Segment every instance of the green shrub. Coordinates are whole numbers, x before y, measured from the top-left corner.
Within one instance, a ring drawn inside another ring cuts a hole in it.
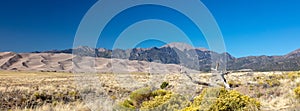
[[[172,92],[166,90],[160,89],[158,90],[154,90],[156,91],[151,92],[151,96],[153,97],[158,96],[163,96],[167,94],[172,94]]]
[[[151,93],[152,92],[150,87],[145,87],[147,88],[142,88],[132,92],[129,97],[131,101],[132,101],[134,106],[138,108],[139,108],[142,102],[150,99]]]
[[[162,89],[166,88],[169,84],[168,82],[163,82],[160,87]]]
[[[166,90],[161,89],[157,90],[151,92],[151,88],[147,87],[148,88],[142,88],[135,91],[131,93],[129,99],[126,100],[120,103],[118,107],[117,105],[115,108],[115,110],[122,110],[139,109],[145,111],[167,110],[180,109],[181,109],[187,106],[189,102],[187,99],[182,96],[178,95]]]
[[[163,95],[167,94],[166,93],[165,91],[159,91],[161,90],[153,91],[152,93],[152,89],[149,87],[145,87],[147,88],[142,88],[132,92],[129,96],[129,99],[125,100],[125,101],[120,103],[119,106],[120,104],[122,109],[122,107],[124,108],[135,109],[139,109],[144,101],[147,101],[156,96]]]
[[[133,104],[133,102],[129,100],[124,100],[126,101],[122,102],[122,106],[127,107],[125,108],[135,109],[136,108]]]

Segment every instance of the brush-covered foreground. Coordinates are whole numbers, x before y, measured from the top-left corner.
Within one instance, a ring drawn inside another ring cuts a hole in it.
[[[142,111],[169,111],[169,110],[188,111],[233,111],[231,110],[240,111],[248,110],[255,111],[260,110],[261,103],[253,98],[251,98],[238,92],[233,90],[229,91],[223,88],[208,88],[204,89],[200,95],[195,97],[192,101],[190,101],[184,97],[178,94],[173,93],[162,89],[151,91],[149,87],[147,88],[143,88],[138,90],[131,93],[130,98],[119,104],[115,110],[123,110],[125,111],[130,110],[135,111],[133,110],[139,109]]]
[[[133,111],[138,109],[145,111],[167,110],[190,111],[205,110],[209,111],[222,110],[220,111],[237,110],[244,111],[261,110],[265,111],[282,110],[296,110],[300,109],[300,72],[245,72],[241,73],[234,73],[226,76],[228,82],[232,88],[228,90],[221,87],[217,88],[212,88],[193,84],[185,75],[177,74],[153,75],[138,73],[127,74],[139,84],[130,84],[133,81],[125,80],[121,83],[113,79],[119,75],[109,74],[97,74],[100,80],[104,91],[109,95],[114,104],[113,110],[118,110]],[[7,71],[0,71],[0,110],[25,111],[75,111],[91,111],[84,102],[79,92],[87,92],[92,89],[84,89],[76,87],[74,76],[77,76],[69,73],[49,72],[29,72]],[[204,74],[190,74],[194,79],[208,82],[212,74],[206,73]],[[151,80],[151,86],[148,85]]]

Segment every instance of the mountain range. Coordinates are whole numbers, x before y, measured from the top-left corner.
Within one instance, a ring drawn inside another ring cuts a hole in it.
[[[40,52],[33,52],[36,53],[48,53],[57,54],[61,53],[72,54],[72,52],[76,52],[76,55],[80,56],[84,56],[102,58],[108,58],[123,59],[131,61],[134,60],[141,61],[158,63],[163,64],[175,64],[179,65],[195,70],[202,71],[207,72],[205,71],[210,71],[212,65],[213,65],[212,61],[212,57],[224,57],[225,62],[227,67],[225,68],[228,70],[233,70],[250,69],[254,71],[289,71],[300,70],[300,49],[294,51],[285,55],[279,56],[253,56],[243,57],[237,58],[232,56],[228,53],[222,53],[220,54],[209,50],[204,48],[195,48],[187,44],[181,43],[172,43],[159,47],[145,48],[121,49],[115,49],[113,50],[101,48],[92,48],[85,46],[81,46],[77,48],[72,49],[60,50],[56,50]]]
[[[165,74],[172,73],[178,73],[182,70],[186,71],[190,73],[199,73],[199,71],[194,70],[187,68],[174,64],[164,64],[152,62],[141,61],[121,59],[112,59],[97,57],[97,58],[86,56],[78,56],[70,54],[60,53],[24,53],[4,52],[0,52],[0,70],[7,70],[30,71],[53,72],[82,72],[87,73],[91,72],[106,73],[112,73],[110,72],[119,73],[133,73],[137,72]]]

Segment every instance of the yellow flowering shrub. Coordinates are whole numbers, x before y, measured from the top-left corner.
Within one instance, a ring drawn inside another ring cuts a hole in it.
[[[130,96],[130,99],[124,101],[120,104],[123,109],[118,109],[116,110],[129,111],[138,109],[142,111],[172,110],[191,111],[231,111],[260,110],[261,104],[260,102],[248,96],[240,94],[240,93],[234,90],[227,90],[224,88],[207,88],[203,90],[199,96],[195,97],[193,101],[191,102],[184,97],[180,95],[163,89],[157,90],[151,92],[149,88],[143,88],[133,92]],[[134,104],[139,100],[140,104]],[[300,95],[300,87],[298,91]]]
[[[150,88],[146,87],[148,88],[145,88],[139,89],[131,93],[129,99],[126,100],[122,102],[116,107],[115,106],[115,110],[129,111],[133,109],[139,109],[143,111],[149,111],[164,110],[168,110],[181,109],[188,106],[189,102],[187,99],[182,96],[178,95],[166,90],[161,89],[152,91],[151,93]]]
[[[300,86],[299,86],[295,88],[294,91],[296,98],[300,98]]]
[[[254,99],[249,97],[250,96],[243,95],[238,92],[234,90],[230,90],[232,91],[227,91],[219,96],[215,103],[211,106],[210,110],[227,111],[236,111],[255,110],[259,110],[261,105],[262,104],[258,101]]]
[[[267,84],[271,87],[280,86],[280,81],[278,79],[272,78],[274,79],[268,79],[266,80]]]
[[[289,72],[287,75],[287,77],[293,81],[294,79],[295,81],[295,79],[300,77],[300,72]]]
[[[204,89],[200,95],[196,97],[195,98],[193,103],[188,107],[182,110],[185,111],[200,111],[198,110],[207,111],[232,111],[255,110],[259,110],[261,105],[259,101],[256,100],[245,95],[243,95],[238,92],[234,90],[228,91],[226,89],[222,88],[206,88],[208,89]]]

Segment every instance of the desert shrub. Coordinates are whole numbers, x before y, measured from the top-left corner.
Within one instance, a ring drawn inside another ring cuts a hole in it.
[[[256,101],[255,99],[248,97],[250,96],[243,95],[238,92],[234,90],[230,91],[226,91],[226,92],[222,94],[222,92],[216,101],[211,107],[210,110],[227,111],[231,111],[236,110],[234,111],[241,110],[239,111],[250,110],[259,110],[261,105],[259,101]]]
[[[254,90],[254,85],[249,85],[249,90]]]
[[[300,99],[300,86],[299,86],[295,88],[294,91],[296,98]]]
[[[200,95],[195,97],[193,101],[190,105],[190,106],[185,108],[185,109],[182,110],[184,111],[194,111],[205,110],[209,110],[209,106],[214,103],[219,95],[225,91],[227,91],[223,88],[207,88],[203,90]]]
[[[158,96],[154,98],[149,101],[147,101],[143,102],[143,104],[140,110],[143,111],[173,111],[180,110],[188,106],[190,102],[188,99],[181,95],[177,94],[167,94],[163,96]]]
[[[169,84],[168,82],[163,82],[160,87],[162,89],[166,88]]]
[[[113,96],[110,96],[110,99],[114,100],[114,101],[118,99],[115,95],[111,95]]]
[[[288,79],[292,80],[292,81],[300,77],[300,71],[296,72],[290,72],[282,74],[274,74],[266,77],[260,76],[256,76],[251,80],[255,81],[259,81],[263,80],[261,81],[270,80],[275,80]]]
[[[141,104],[145,101],[149,100],[154,97],[152,96],[159,95],[160,95],[164,92],[158,92],[160,91],[155,92],[155,94],[153,93],[151,88],[149,87],[144,88],[138,89],[134,91],[129,95],[129,99],[126,100],[122,102],[118,105],[116,106],[117,110],[123,110],[127,108],[132,109],[136,109],[140,108]]]
[[[280,81],[278,79],[272,78],[274,79],[268,79],[266,80],[267,84],[271,87],[280,86]]]
[[[263,80],[259,80],[258,83],[259,86],[263,86],[265,84]]]
[[[145,111],[168,110],[179,109],[181,109],[187,106],[189,102],[187,99],[182,96],[178,95],[166,90],[161,89],[157,90],[155,90],[151,92],[151,88],[147,87],[148,88],[142,88],[135,91],[131,93],[129,99],[126,100],[122,102],[117,106],[113,109],[118,110],[130,110],[139,109]]]
[[[147,88],[142,88],[132,92],[130,95],[130,97],[129,97],[131,101],[132,101],[134,106],[138,108],[138,106],[139,108],[142,102],[150,99],[151,93],[152,92],[150,87],[145,87]]]
[[[125,100],[125,101],[121,103],[121,105],[127,108],[131,109],[135,109],[136,108],[133,103],[133,102],[129,100]]]
[[[280,74],[275,74],[268,77],[271,79],[277,79],[278,80],[287,78],[286,77],[286,75]]]
[[[136,111],[136,108],[131,100],[127,99],[119,103],[115,106],[113,107],[113,111]]]
[[[44,90],[38,91],[26,91],[14,89],[8,92],[1,92],[0,90],[0,109],[1,111],[3,110],[21,108],[35,108],[41,106],[45,104],[51,104],[54,106],[58,104],[59,103],[65,104],[74,102],[82,100],[81,99],[81,97],[78,91],[76,90],[65,89],[60,91],[48,91]]]
[[[158,91],[154,91],[152,95],[153,95],[153,99],[152,99],[148,101],[144,101],[142,104],[141,109],[150,109],[158,106],[163,104],[170,99],[173,95],[172,93],[164,90],[156,90]]]
[[[277,88],[272,88],[268,90],[265,92],[263,93],[266,95],[270,97],[271,96],[279,97],[279,96],[283,94],[282,90],[283,89],[279,88],[275,87]]]
[[[295,81],[295,79],[300,77],[300,72],[289,72],[287,75],[287,77],[293,81],[294,79]]]
[[[258,81],[263,79],[263,77],[259,76],[254,76],[252,79],[252,81]]]
[[[258,91],[258,92],[255,93],[255,97],[259,98],[263,96],[264,96],[264,94]]]
[[[153,97],[158,96],[163,96],[167,94],[172,94],[172,92],[166,90],[160,89],[158,90],[154,90],[156,91],[151,92],[151,96]]]
[[[200,95],[194,98],[194,102],[188,107],[183,110],[184,111],[197,111],[201,110],[208,111],[206,110],[219,111],[228,111],[247,110],[259,110],[261,105],[259,101],[256,101],[256,100],[245,95],[243,95],[238,92],[234,90],[228,91],[226,89],[222,88],[206,88],[208,89],[204,89]]]
[[[229,80],[228,83],[231,88],[238,87],[242,84],[241,83],[240,81]]]
[[[283,78],[286,78],[281,76],[282,75],[272,75],[272,76],[257,78],[256,80],[258,81],[258,85],[264,87],[262,88],[267,88],[274,87],[282,85],[281,84],[279,80]]]

